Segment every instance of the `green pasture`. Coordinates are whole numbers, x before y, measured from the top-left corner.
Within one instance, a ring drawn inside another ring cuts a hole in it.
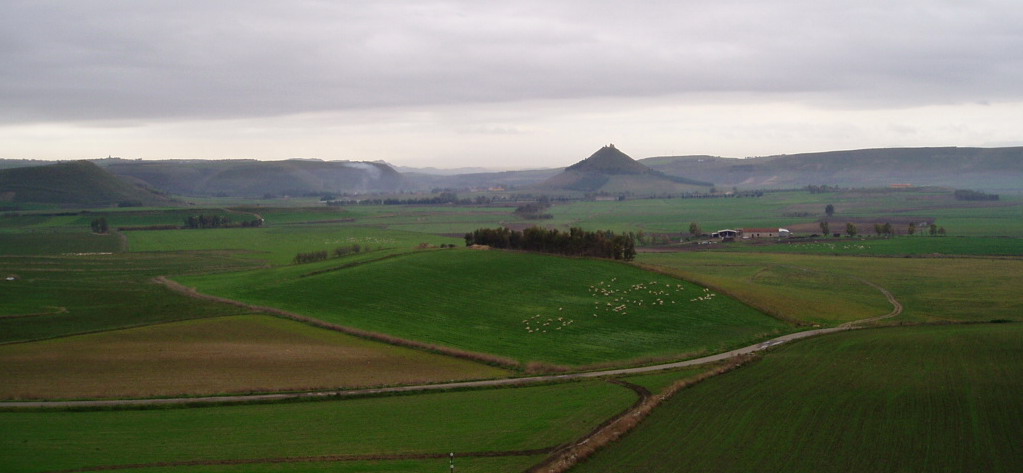
[[[7,232],[38,232],[42,231],[53,232],[70,230],[61,227],[71,227],[82,217],[78,214],[64,215],[49,215],[42,213],[28,213],[24,214],[5,214],[0,217],[0,231]],[[90,228],[88,223],[83,227],[73,229],[76,231],[88,231]]]
[[[437,393],[317,402],[143,410],[0,412],[0,469],[6,472],[36,472],[117,465],[211,460],[287,458],[326,455],[354,455],[508,451],[554,447],[584,435],[606,419],[630,406],[638,397],[631,390],[599,380],[546,386]]]
[[[867,234],[867,236],[832,238],[821,238],[802,240],[781,240],[768,242],[742,241],[710,245],[708,249],[716,251],[735,251],[797,253],[850,256],[929,256],[933,257],[955,255],[978,256],[1023,256],[1023,238],[1011,237],[943,237],[924,235],[884,238]]]
[[[110,329],[139,326],[162,322],[243,313],[242,309],[229,305],[191,299],[151,282],[152,277],[164,274],[186,274],[197,271],[226,271],[244,269],[253,265],[213,252],[200,253],[120,254],[69,256],[0,256],[0,294],[4,295],[0,308],[0,343],[41,339]]]
[[[555,219],[542,223],[568,226],[578,226],[588,230],[609,229],[618,232],[628,231],[658,233],[688,233],[690,222],[698,222],[705,231],[712,232],[719,228],[750,227],[762,227],[778,225],[779,220],[790,221],[794,219],[781,219],[790,197],[795,198],[806,197],[800,194],[785,195],[779,194],[767,194],[760,198],[673,199],[642,199],[621,201],[577,202],[555,205],[549,211]],[[813,218],[804,217],[793,220],[812,222]]]
[[[640,253],[637,261],[670,270],[700,283],[710,285],[765,311],[785,318],[823,324],[861,319],[887,313],[892,309],[882,294],[859,280],[864,279],[888,289],[904,306],[903,314],[887,322],[982,321],[1005,319],[1023,321],[1023,300],[1018,296],[1023,288],[1023,260],[992,258],[891,258],[725,252]]]
[[[833,204],[836,212],[830,219],[835,222],[842,222],[843,228],[832,231],[844,231],[844,218],[875,219],[880,222],[911,217],[932,218],[952,236],[1023,236],[1023,199],[1017,196],[1008,196],[1001,201],[980,203],[954,200],[950,190],[926,189],[907,191],[881,190],[868,192],[858,191],[818,194],[801,191],[768,192],[761,197],[748,197],[701,199],[640,199],[620,201],[556,203],[549,211],[555,218],[541,223],[545,225],[576,226],[591,230],[606,229],[617,231],[643,231],[651,233],[676,233],[688,235],[690,222],[696,222],[708,233],[725,228],[760,227],[787,227],[800,224],[813,225],[825,216],[825,206]],[[873,229],[861,226],[860,233],[872,233]]]
[[[959,471],[1016,472],[1023,466],[1023,402],[1023,343],[1023,324],[986,324],[877,329],[843,333],[801,341],[772,351],[761,361],[686,389],[661,405],[636,430],[576,468],[573,472],[739,472],[762,471],[815,472],[884,471],[938,472]]]
[[[450,244],[464,244],[464,239],[439,236],[415,232],[400,231],[361,226],[340,224],[309,224],[305,225],[283,225],[258,228],[236,228],[222,229],[126,232],[131,251],[140,252],[195,250],[228,250],[237,251],[239,257],[262,260],[275,264],[290,264],[296,254],[325,250],[329,252],[339,247],[347,247],[355,244],[372,249],[411,249],[422,243],[433,245]]]
[[[337,461],[327,461],[301,460],[290,463],[247,463],[239,465],[190,466],[136,468],[117,470],[126,473],[164,473],[170,471],[174,473],[394,473],[450,472],[449,458],[432,458],[415,460]],[[545,455],[517,456],[491,457],[456,456],[454,463],[458,473],[521,473],[544,459]]]
[[[123,242],[116,234],[94,234],[88,231],[86,226],[86,231],[66,231],[59,229],[44,231],[40,230],[13,232],[0,231],[0,256],[21,255],[55,255],[89,253],[109,253],[123,251]]]
[[[179,281],[200,291],[260,305],[276,307],[337,324],[460,349],[493,354],[520,360],[573,365],[582,365],[648,358],[673,358],[725,349],[791,330],[790,326],[729,298],[684,281],[616,262],[501,251],[455,249],[412,253],[303,277],[300,266],[241,273],[183,277]],[[331,262],[309,266],[319,270]]]
[[[714,288],[781,319],[797,324],[832,325],[883,315],[891,311],[892,307],[881,293],[850,274],[835,272],[823,257],[801,264],[782,255],[763,256],[753,253],[695,252],[677,252],[673,253],[641,253],[637,258],[638,263],[663,270]]]

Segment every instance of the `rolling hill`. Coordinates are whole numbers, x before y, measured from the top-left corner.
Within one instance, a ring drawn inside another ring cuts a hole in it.
[[[267,195],[301,195],[340,193],[389,192],[402,188],[403,176],[386,164],[374,162],[303,160],[264,161],[250,160],[169,160],[151,161],[106,159],[95,161],[113,173],[173,194],[202,196],[207,195],[253,197],[261,197]]]
[[[102,206],[121,204],[142,205],[165,205],[171,202],[170,199],[151,190],[127,182],[88,161],[71,161],[41,166],[22,167],[0,170],[0,202],[23,203],[41,203],[83,207]]]
[[[648,167],[638,162],[619,150],[612,145],[603,147],[586,159],[568,167],[562,172],[544,181],[535,187],[544,190],[621,193],[626,192],[662,193],[704,191],[713,184],[677,176],[671,176]]]
[[[991,190],[1019,190],[1023,181],[1023,147],[999,148],[970,148],[944,147],[940,148],[890,148],[837,151],[736,159],[707,156],[680,156],[647,158],[639,162],[663,173],[710,181],[719,186],[753,188],[789,188],[820,184],[852,187],[882,187],[898,184],[909,184],[919,186],[944,186],[960,188]]]

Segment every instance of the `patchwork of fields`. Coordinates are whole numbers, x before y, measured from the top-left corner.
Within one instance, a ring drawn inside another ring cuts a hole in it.
[[[634,430],[570,471],[1018,471],[1023,466],[1020,368],[1023,364],[1023,199],[1010,195],[997,202],[959,202],[938,188],[864,193],[771,192],[759,198],[659,199],[555,204],[545,225],[672,236],[668,244],[642,251],[633,264],[516,252],[437,248],[463,244],[460,235],[479,227],[532,225],[513,214],[514,206],[363,206],[310,208],[315,202],[204,209],[97,209],[86,213],[43,211],[0,218],[0,400],[114,399],[286,392],[374,386],[401,386],[652,364],[716,353],[815,327],[833,327],[891,312],[885,289],[904,307],[899,316],[872,323],[883,327],[828,335],[771,348],[758,361],[684,389],[661,404]],[[110,469],[141,472],[300,471],[404,472],[447,471],[453,451],[458,472],[526,472],[567,446],[591,441],[587,435],[648,397],[709,369],[696,369],[570,382],[553,378],[541,385],[259,404],[90,409],[5,408],[0,414],[0,471],[26,472]],[[827,203],[835,204],[834,222],[929,217],[948,229],[949,237],[821,238],[798,241],[699,245],[677,242],[696,221],[708,232],[719,227],[816,225]],[[136,230],[92,235],[88,222],[101,215],[115,227],[177,225],[194,213],[267,221],[264,227],[193,230]],[[160,275],[222,300],[191,297],[154,282]],[[297,253],[327,251],[325,261],[294,265]],[[323,328],[331,324],[369,333],[359,337]],[[464,352],[489,364],[449,355]],[[357,245],[359,252],[332,252]]]

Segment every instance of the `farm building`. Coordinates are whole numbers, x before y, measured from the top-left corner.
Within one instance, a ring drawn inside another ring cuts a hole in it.
[[[719,238],[728,241],[732,241],[741,234],[740,230],[725,229],[712,233],[711,236],[713,238]]]
[[[789,236],[790,234],[789,230],[782,228],[745,228],[741,230],[741,235],[743,239],[758,238],[784,238]]]
[[[732,241],[738,238],[746,239],[757,238],[786,238],[790,236],[791,232],[784,228],[744,228],[739,230],[727,229],[720,230],[710,234],[711,238],[720,239],[726,241]]]
[[[744,228],[740,231],[744,239],[786,239],[791,233],[787,228]]]

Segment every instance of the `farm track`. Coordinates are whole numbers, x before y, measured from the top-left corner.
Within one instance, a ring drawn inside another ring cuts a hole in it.
[[[856,277],[856,279],[863,283],[876,289],[884,295],[893,307],[893,309],[890,313],[875,317],[849,322],[839,325],[839,328],[854,328],[858,325],[870,323],[898,316],[903,312],[903,305],[896,299],[892,293],[885,288],[865,279]]]
[[[0,316],[0,319],[9,319],[26,318],[46,316],[55,315],[69,312],[66,307],[55,307],[55,311],[27,314],[17,314]]]
[[[640,374],[719,362],[754,353],[788,342],[810,337],[854,329],[863,324],[897,316],[902,312],[903,306],[887,289],[865,280],[860,280],[879,290],[893,305],[892,311],[884,315],[846,323],[836,327],[810,330],[792,333],[744,347],[721,353],[682,361],[644,366],[575,373],[432,384],[306,392],[144,399],[73,400],[65,401],[0,401],[0,408],[96,408],[183,405],[201,405],[264,402],[292,400],[359,397],[394,394],[480,388],[514,387],[595,378]],[[402,340],[327,323],[311,318],[272,308],[255,306],[224,298],[199,293],[193,289],[161,277],[155,281],[192,297],[229,303],[260,312],[270,313],[330,329],[394,344],[437,351],[434,347],[412,341]],[[444,354],[482,361],[481,358],[473,358],[474,353],[459,353],[456,349]]]

